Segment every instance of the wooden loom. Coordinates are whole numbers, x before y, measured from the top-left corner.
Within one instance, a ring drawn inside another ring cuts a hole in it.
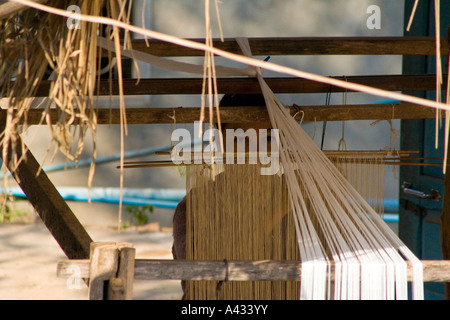
[[[381,115],[379,113],[375,116],[367,115],[366,112],[368,108],[367,106],[310,106],[313,110],[330,109],[337,110],[342,108],[349,110],[357,110],[359,107],[366,116],[366,119],[379,119],[384,117],[391,120],[392,108],[395,108],[394,117],[401,118],[400,113],[408,108],[416,109],[416,113],[405,112],[405,117],[433,118],[435,116],[434,111],[417,106],[399,103],[401,104],[374,106],[374,109],[383,110]],[[193,109],[177,108],[178,109],[164,110],[132,110],[136,112],[127,111],[129,116],[128,119],[129,123],[135,123],[133,115],[140,117],[139,123],[147,121],[150,123],[170,123],[169,117],[164,117],[167,115],[172,115],[171,111],[175,110],[177,117],[177,122],[191,122],[197,120],[198,114],[198,110]],[[238,122],[255,121],[255,119],[267,121],[267,115],[263,108],[248,108],[244,107],[237,109],[235,107],[229,109],[225,108],[221,109],[221,116],[224,122]],[[331,112],[326,116],[325,114],[323,120],[329,119],[340,120],[349,119],[344,116],[336,116],[336,112]],[[311,120],[314,119],[313,113],[308,114],[305,110],[305,117],[307,117]],[[220,277],[208,276],[205,278],[214,279],[224,279],[225,277]],[[351,114],[351,117],[357,117],[353,112],[345,112],[346,115]],[[296,107],[291,108],[293,114],[297,111]],[[429,89],[432,89],[433,84],[430,81],[429,85]],[[141,116],[150,117],[143,121]],[[220,91],[222,81],[219,80],[219,89]],[[199,262],[199,265],[209,263],[205,261],[206,262]],[[176,277],[185,279],[187,278],[179,275]],[[228,264],[228,269],[230,264],[235,263],[231,260]],[[190,91],[181,89],[183,90],[180,91],[185,93]],[[417,112],[421,113],[424,112],[428,114],[426,115],[417,113]],[[223,83],[227,83],[229,81],[224,79]],[[199,277],[189,278],[192,279],[200,279]],[[365,117],[361,115],[360,119],[364,119]],[[224,269],[220,268],[222,275]],[[248,83],[253,82],[249,78]],[[243,79],[236,79],[240,82]],[[234,86],[231,90],[237,89]],[[152,119],[152,116],[159,119]],[[60,265],[67,265],[67,262]],[[257,93],[257,88],[253,90]],[[235,114],[238,109],[239,114]],[[166,265],[163,261],[161,265]],[[292,276],[288,278],[292,281]],[[285,81],[290,82],[287,78]],[[425,274],[427,269],[425,266]],[[277,279],[276,275],[273,279]],[[228,277],[228,281],[232,278]],[[154,111],[154,113],[150,112],[147,111]],[[228,92],[224,90],[223,93]],[[245,275],[241,276],[245,278]],[[181,265],[185,262],[179,264]]]
[[[132,272],[117,274],[119,266],[117,259],[112,260],[107,278],[94,279],[98,273],[94,272],[98,257],[96,249],[102,246],[94,246],[89,236],[59,195],[44,172],[37,175],[39,165],[28,150],[28,161],[20,165],[16,171],[20,179],[19,184],[52,234],[70,259],[84,259],[61,262],[59,271],[64,277],[67,265],[80,265],[83,278],[91,278],[91,283],[107,281],[111,287],[124,286],[113,279],[127,277],[128,283],[132,282],[133,276],[137,279],[225,279],[225,272],[229,273],[227,280],[246,280],[245,274],[250,275],[256,280],[260,280],[264,277],[273,280],[296,280],[302,267],[294,261],[274,261],[266,263],[230,261],[225,265],[221,262],[201,262],[143,261],[130,259]],[[273,55],[280,54],[406,54],[433,55],[434,38],[426,38],[389,37],[390,38],[325,38],[253,39],[251,43],[255,54]],[[300,107],[305,113],[304,121],[315,119],[319,121],[370,119],[392,119],[392,109],[395,109],[394,119],[423,119],[435,117],[434,110],[410,104],[398,103],[373,106],[360,105],[354,106],[320,106]],[[395,91],[434,90],[434,78],[428,74],[414,76],[381,76],[347,77],[348,81],[368,83],[373,86]],[[149,79],[136,86],[134,80],[129,80],[130,86],[126,94],[170,94],[184,93],[199,94],[199,81],[191,79],[170,79],[171,86],[167,86],[166,79]],[[145,109],[127,109],[128,124],[171,123],[167,114],[171,115],[173,110]],[[328,92],[330,87],[303,80],[282,78],[272,80],[281,86],[271,86],[275,92]],[[247,108],[243,106],[238,114],[234,108],[230,113],[223,109],[221,114],[223,122],[250,122],[259,119],[267,121],[267,115],[263,108]],[[219,79],[219,89],[220,93],[258,92],[258,85],[251,79]],[[450,281],[450,269],[448,261],[432,262],[424,261],[424,281]],[[164,54],[173,56],[198,55],[198,51],[193,51],[163,43],[151,41],[151,46],[142,48],[142,42],[135,41],[135,50],[156,50],[161,47],[160,55]],[[198,109],[177,108],[177,121],[189,123],[198,119]],[[98,123],[119,123],[118,110],[98,110]],[[450,239],[450,212],[443,211],[442,239]],[[39,124],[40,111],[34,109],[27,120],[29,124]],[[36,96],[46,96],[46,85],[44,81],[39,87]],[[233,40],[227,40],[224,45],[231,50],[237,50]],[[101,90],[109,85],[101,81],[100,86],[100,94],[109,94],[108,90]],[[122,250],[114,245],[108,244],[110,253]],[[289,272],[283,273],[277,271],[279,266],[288,266]],[[442,40],[443,55],[448,47],[448,41]],[[4,122],[6,111],[1,111],[0,118]],[[105,298],[104,292],[91,297]],[[343,91],[333,86],[332,92]],[[113,89],[118,87],[117,82],[113,82]],[[215,42],[216,46],[221,46],[220,42]],[[450,191],[446,189],[445,197]],[[449,257],[448,251],[444,256]],[[117,297],[124,298],[124,294]]]

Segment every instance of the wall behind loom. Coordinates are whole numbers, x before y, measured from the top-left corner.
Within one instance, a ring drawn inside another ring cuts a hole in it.
[[[403,0],[286,0],[282,1],[268,0],[226,0],[219,4],[221,21],[225,37],[280,37],[339,36],[398,36],[403,34]],[[144,18],[145,26],[157,31],[187,38],[201,38],[205,36],[204,19],[204,0],[134,0],[134,24],[142,27]],[[349,56],[272,56],[272,62],[327,76],[390,74],[401,74],[401,56]],[[372,125],[372,121],[347,121],[345,125],[345,139],[348,149],[379,150],[390,146],[390,125],[385,121]],[[185,188],[184,176],[174,167],[163,168],[125,169],[124,188]],[[170,135],[175,126],[168,125],[129,125],[124,145],[124,151],[130,151],[170,144]],[[126,96],[126,107],[200,107],[200,95]],[[114,224],[117,217],[117,205],[103,204],[91,204],[70,202],[69,204],[85,224],[98,223]],[[329,122],[323,137],[323,123],[313,123],[302,123],[303,127],[319,145],[324,136],[324,150],[338,149],[338,142],[342,137],[342,122]],[[103,125],[98,128],[96,139],[99,158],[120,153],[120,128],[116,125]],[[89,170],[82,168],[50,173],[49,178],[58,186],[86,186]],[[94,187],[119,187],[120,176],[117,168],[118,162],[97,165],[94,181]],[[43,159],[48,146],[49,136],[46,128],[32,127],[27,138],[38,160]],[[287,105],[318,105],[326,103],[326,94],[306,94],[286,95],[279,95],[281,102]],[[139,63],[140,77],[193,77],[193,75],[167,71]],[[398,182],[389,167],[386,172],[386,198],[397,198]],[[347,104],[373,102],[383,98],[356,93],[350,93],[345,96]],[[380,9],[380,28],[370,29],[366,23],[371,14],[366,11],[373,4]],[[157,210],[151,218],[169,226],[173,210]],[[88,134],[83,158],[92,156],[92,144]],[[100,107],[118,106],[118,100],[100,99]],[[333,94],[330,98],[330,104],[342,104],[344,94]],[[212,10],[214,36],[218,38],[217,20]],[[179,60],[203,64],[202,58],[184,58]],[[235,63],[218,58],[216,64],[235,66]],[[64,158],[58,155],[52,163],[64,163]],[[191,125],[176,124],[176,128],[184,127],[192,131]],[[267,72],[266,77],[281,75]],[[398,121],[394,121],[394,129],[399,127]],[[133,159],[144,160],[150,157]]]

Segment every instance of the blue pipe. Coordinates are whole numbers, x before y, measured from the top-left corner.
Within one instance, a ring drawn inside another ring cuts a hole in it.
[[[171,209],[175,209],[179,202],[182,200],[186,193],[185,189],[158,189],[146,188],[140,189],[124,188],[122,203],[125,205],[152,205],[159,208]],[[90,189],[82,187],[60,187],[56,189],[66,201],[73,201],[86,202],[90,200],[93,202],[98,202],[114,204],[119,204],[120,200],[120,188],[107,188],[95,187]],[[398,222],[399,201],[396,199],[384,199],[384,211],[383,218],[385,222]],[[11,188],[8,193],[15,197],[26,199],[26,196],[20,188]]]
[[[389,213],[398,213],[399,211],[399,200],[397,199],[384,199],[384,212]]]
[[[390,213],[384,213],[382,217],[385,222],[390,223],[397,223],[399,222],[399,218],[398,214]]]
[[[393,104],[402,102],[400,100],[390,99],[386,99],[384,100],[378,100],[374,102],[370,103],[373,104]]]
[[[185,195],[185,189],[129,189],[125,188],[123,191],[123,196],[122,203],[126,205],[152,205],[160,208],[175,209],[179,202]],[[120,202],[120,188],[91,188],[91,189],[80,187],[60,187],[56,188],[64,200],[69,201],[87,202],[87,201],[117,204]],[[20,188],[12,188],[8,190],[8,194],[18,198],[26,199],[26,196]]]

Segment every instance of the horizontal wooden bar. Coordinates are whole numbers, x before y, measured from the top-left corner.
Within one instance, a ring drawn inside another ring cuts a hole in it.
[[[339,105],[301,106],[297,109],[304,112],[303,121],[334,121],[357,120],[381,120],[404,119],[425,119],[434,118],[436,114],[436,109],[425,107],[409,103],[395,103],[391,104],[372,104],[350,105]],[[297,113],[296,120],[300,120],[302,115]],[[293,113],[296,107],[292,107],[294,110],[290,111]]]
[[[435,37],[429,37],[399,36],[395,37],[385,36],[387,37],[284,37],[248,38],[254,56],[324,55],[435,55]],[[132,46],[133,49],[161,57],[188,57],[203,56],[204,52],[200,50],[196,50],[171,43],[153,39],[132,39]],[[213,39],[213,47],[236,54],[242,54],[241,50],[234,38],[225,38],[224,41],[217,39]],[[442,36],[441,41],[441,55],[448,55],[448,39]],[[11,13],[17,5],[8,3],[3,5],[5,13],[0,12],[0,17]],[[199,38],[191,38],[187,40],[203,43],[205,43],[205,39]],[[102,50],[101,54],[105,57],[108,56],[107,50]],[[12,9],[6,8],[7,5]]]
[[[148,79],[140,79],[139,84],[136,79],[127,79],[123,81],[124,95],[161,95],[184,94],[201,94],[203,85],[203,78],[170,78]],[[331,77],[337,79],[390,91],[414,91],[435,90],[436,80],[435,75],[429,74],[423,75],[390,75]],[[305,79],[290,77],[274,77],[265,79],[272,91],[279,94],[312,93],[342,92],[349,91],[344,88],[333,86],[327,84]],[[223,94],[261,94],[260,84],[256,78],[217,78],[218,93]],[[119,81],[101,80],[99,86],[94,92],[98,92],[99,96],[119,95]],[[38,86],[35,95],[37,97],[45,97],[49,95],[52,82],[48,80],[43,80]],[[447,76],[444,74],[444,83],[441,87],[446,88]]]
[[[281,37],[279,38],[249,38],[250,47],[252,50],[253,55],[362,55],[435,55],[435,37]],[[203,56],[204,52],[157,40],[148,39],[149,46],[143,39],[135,39],[132,43],[133,49],[159,56]],[[213,46],[219,49],[238,54],[242,53],[235,40],[231,38],[226,38],[223,42],[219,39],[213,39]],[[442,36],[441,43],[441,55],[448,55],[448,40]],[[205,39],[189,39],[193,41],[204,43]]]
[[[208,261],[171,260],[159,260],[135,259],[135,280],[224,280],[227,273],[229,281],[279,280],[286,281],[295,281],[300,279],[302,267],[300,261],[275,261],[273,260],[255,261]],[[444,260],[422,260],[423,270],[423,278],[424,282],[450,282],[450,261]],[[78,267],[77,274],[82,278],[89,278],[89,260],[64,260],[57,263],[57,277],[66,277],[73,276],[74,267]],[[412,265],[407,261],[408,271],[408,282],[412,279]],[[329,274],[331,282],[333,280],[333,271]],[[332,271],[334,265],[330,264]]]
[[[332,105],[288,106],[290,113],[294,116],[297,121],[334,121],[357,120],[381,120],[404,119],[426,119],[435,118],[436,111],[430,108],[408,103],[394,103],[392,104],[372,104],[350,105]],[[200,107],[180,107],[178,108],[127,108],[126,112],[127,124],[169,124],[174,123],[174,118],[176,123],[193,123],[200,119]],[[270,121],[266,107],[247,107],[220,107],[220,117],[222,123],[269,123]],[[119,108],[105,108],[96,110],[97,120],[97,124],[120,124],[121,118]],[[35,109],[30,109],[27,115],[27,125],[37,125],[41,123],[42,114],[43,110]],[[49,113],[52,125],[56,123],[59,117],[60,111],[52,108]],[[7,110],[0,110],[0,123],[6,122]],[[205,118],[209,120],[209,109],[205,108]],[[214,112],[214,119],[216,119],[216,112]]]

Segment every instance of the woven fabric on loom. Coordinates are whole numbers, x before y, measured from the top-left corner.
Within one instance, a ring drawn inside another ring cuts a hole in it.
[[[281,175],[260,175],[260,165],[253,164],[216,165],[218,173],[213,181],[210,168],[205,165],[193,165],[187,169],[187,260],[299,260],[293,217],[289,210],[288,205],[286,188]],[[188,281],[186,299],[299,299],[299,281],[226,281],[219,285],[217,281]]]

